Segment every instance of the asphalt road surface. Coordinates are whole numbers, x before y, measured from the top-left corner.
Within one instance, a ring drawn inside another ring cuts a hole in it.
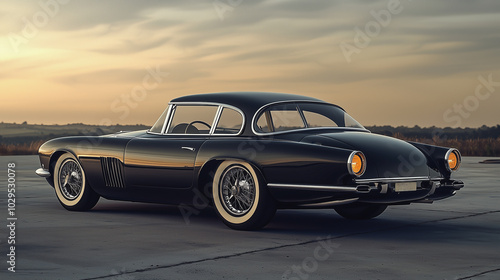
[[[97,279],[120,280],[145,279],[500,279],[500,164],[479,164],[480,158],[465,158],[461,170],[454,175],[467,185],[453,197],[433,204],[417,204],[390,207],[378,218],[367,221],[351,221],[343,219],[332,210],[281,210],[265,229],[253,232],[232,231],[219,221],[212,209],[206,209],[186,219],[177,206],[109,201],[102,199],[91,212],[70,212],[63,209],[57,201],[53,190],[45,181],[33,174],[39,163],[36,156],[0,157],[1,214],[0,229],[0,279]],[[12,234],[7,201],[8,166],[11,162],[16,164],[16,194],[14,239],[15,243],[15,273],[8,270],[12,256],[8,239]]]

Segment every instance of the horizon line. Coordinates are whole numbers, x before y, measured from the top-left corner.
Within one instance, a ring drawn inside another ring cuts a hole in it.
[[[50,124],[42,123],[29,123],[26,121],[21,123],[13,122],[8,122],[0,121],[0,126],[1,124],[14,125],[27,125],[50,126],[66,126],[75,125],[94,126],[103,127],[126,126],[138,126],[151,127],[152,125],[141,124],[135,123],[137,124],[119,124],[121,123],[106,125],[97,124],[81,123],[82,122],[76,123],[72,123],[60,124],[54,123]],[[485,127],[490,128],[494,128],[500,126],[500,122],[499,124],[489,126],[485,124],[476,127],[468,126],[462,127],[464,126],[454,127],[449,126],[443,127],[439,127],[434,125],[432,126],[428,126],[412,125],[414,126],[406,125],[392,125],[388,124],[380,125],[362,125],[365,127],[390,127],[397,128],[401,127],[412,128],[416,128],[425,129],[430,128],[453,129],[475,129]]]

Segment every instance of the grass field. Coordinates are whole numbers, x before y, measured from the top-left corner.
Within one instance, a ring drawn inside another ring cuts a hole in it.
[[[46,140],[37,140],[39,141],[34,141],[29,143],[15,144],[4,144],[0,143],[0,155],[32,155],[37,154],[37,152],[39,148],[45,141]]]
[[[38,149],[44,142],[55,138],[67,136],[89,136],[110,134],[120,131],[132,131],[148,129],[150,126],[138,125],[125,125],[103,126],[79,124],[57,125],[17,124],[7,123],[0,123],[0,155],[24,155],[37,154]]]
[[[418,142],[434,145],[446,147],[450,147],[458,149],[463,156],[481,156],[500,157],[500,138],[465,139],[452,139],[440,140],[425,138],[415,138],[399,137],[395,136],[403,140]]]
[[[24,155],[37,154],[38,148],[46,141],[57,137],[83,135],[101,135],[108,134],[120,131],[129,131],[142,130],[150,127],[141,125],[121,125],[101,127],[101,126],[79,124],[57,125],[44,125],[0,123],[0,155]],[[431,128],[383,127],[379,127],[367,128],[374,132],[389,135],[403,140],[419,142],[440,146],[457,148],[465,156],[481,156],[500,157],[500,137],[497,136],[500,126],[496,126],[485,130],[485,128],[472,129],[468,128],[464,129],[453,129],[443,136],[451,135],[455,138],[441,137],[430,137]]]

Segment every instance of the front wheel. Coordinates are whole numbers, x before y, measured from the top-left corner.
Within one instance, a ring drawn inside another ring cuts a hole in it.
[[[99,196],[88,184],[86,180],[85,173],[78,160],[72,154],[66,153],[61,156],[57,161],[54,170],[54,186],[57,198],[63,207],[68,210],[75,211],[82,211],[89,210],[95,206],[99,200]]]
[[[388,205],[378,204],[371,204],[353,203],[351,204],[342,205],[334,208],[337,213],[343,217],[348,219],[361,220],[365,220],[377,217],[384,212]]]
[[[215,174],[212,190],[214,205],[217,213],[224,223],[230,228],[240,230],[253,230],[262,228],[272,219],[276,211],[275,203],[269,194],[260,177],[249,163],[237,161],[224,161],[218,168]]]

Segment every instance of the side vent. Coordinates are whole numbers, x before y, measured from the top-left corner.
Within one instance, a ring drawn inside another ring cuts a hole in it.
[[[107,187],[113,187],[124,188],[125,186],[123,178],[123,166],[120,160],[116,158],[105,157],[101,157],[101,166],[105,183]]]

